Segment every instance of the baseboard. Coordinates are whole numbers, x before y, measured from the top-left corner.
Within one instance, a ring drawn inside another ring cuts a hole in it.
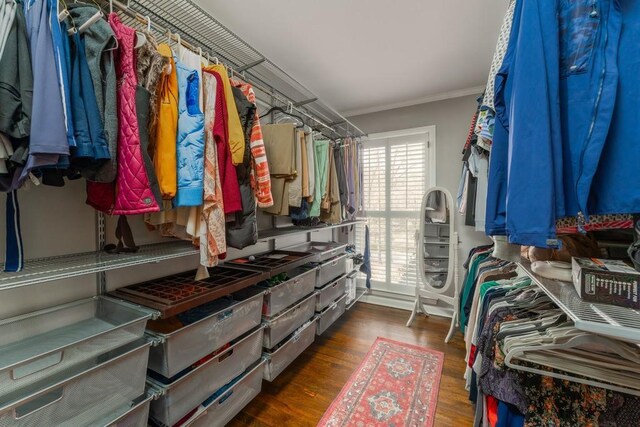
[[[409,312],[413,310],[414,304],[414,299],[413,297],[396,294],[385,293],[373,290],[371,294],[365,294],[359,302],[405,310]],[[448,318],[453,318],[453,312],[452,308],[428,305],[426,308],[431,315]]]

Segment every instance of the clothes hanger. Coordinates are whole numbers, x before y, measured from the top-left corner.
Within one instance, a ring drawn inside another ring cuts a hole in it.
[[[83,33],[90,27],[95,23],[102,19],[104,15],[101,9],[99,8],[97,12],[78,28],[78,32]]]
[[[279,112],[281,113],[297,119],[301,122],[304,123],[303,119],[299,116],[291,113],[289,113],[281,107],[279,106],[276,106],[272,107],[259,117],[262,118],[274,112]]]
[[[134,49],[139,49],[143,47],[147,42],[147,38],[146,34],[142,31],[136,31],[136,43],[134,47]]]

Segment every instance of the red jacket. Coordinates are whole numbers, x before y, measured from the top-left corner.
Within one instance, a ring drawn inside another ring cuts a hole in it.
[[[212,70],[205,68],[203,72],[211,73],[215,77],[217,82],[216,89],[216,96],[215,117],[213,125],[213,133],[217,146],[217,157],[219,168],[220,179],[222,188],[224,209],[225,214],[230,214],[242,211],[242,205],[239,185],[235,167],[232,162],[231,155],[228,143],[228,128],[226,120],[227,114],[227,108],[225,99],[223,82],[219,74]]]

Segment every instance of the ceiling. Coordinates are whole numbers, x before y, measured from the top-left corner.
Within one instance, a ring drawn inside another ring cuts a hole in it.
[[[480,92],[485,83],[499,29],[507,6],[507,1],[465,0],[403,0],[395,4],[386,0],[325,0],[321,1],[279,0],[242,2],[225,0],[195,0],[211,15],[307,87],[328,104],[348,116]]]

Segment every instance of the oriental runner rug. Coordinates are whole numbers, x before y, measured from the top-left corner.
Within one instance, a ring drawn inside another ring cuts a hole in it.
[[[362,362],[319,422],[318,427],[385,426],[403,427],[424,426],[430,427],[433,425],[444,358],[444,353],[383,338],[378,338]]]

